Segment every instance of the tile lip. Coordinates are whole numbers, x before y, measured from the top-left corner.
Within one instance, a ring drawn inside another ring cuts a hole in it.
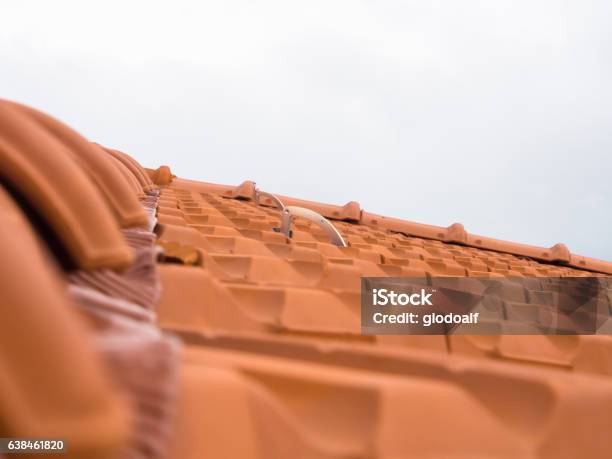
[[[2,117],[0,143],[0,175],[5,187],[10,187],[49,228],[66,254],[68,262],[84,269],[104,268],[123,269],[132,264],[133,256],[121,235],[119,223],[104,197],[86,171],[65,147],[62,141],[21,111],[18,104],[0,98],[0,113]]]
[[[132,227],[146,224],[147,219],[138,201],[137,197],[133,196],[129,184],[117,169],[112,162],[111,157],[102,152],[96,144],[89,141],[64,123],[49,115],[30,107],[19,104],[13,104],[14,109],[20,114],[31,121],[31,127],[42,130],[58,141],[86,173],[105,199],[113,213],[122,227]]]
[[[352,222],[401,234],[497,252],[526,257],[545,263],[576,268],[580,270],[612,275],[612,262],[579,255],[571,252],[565,244],[560,242],[550,247],[541,247],[482,236],[468,232],[462,223],[454,223],[446,227],[431,225],[375,214],[362,209],[358,202],[352,201],[344,205],[336,205],[301,199],[275,194],[286,205],[298,205],[316,211],[331,220]],[[228,199],[248,199],[250,192],[255,186],[255,181],[247,180],[236,186],[211,183],[177,177],[168,188],[179,188],[183,186],[196,192],[209,193],[216,193]]]

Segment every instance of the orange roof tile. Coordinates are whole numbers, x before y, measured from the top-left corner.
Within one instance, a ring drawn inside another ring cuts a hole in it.
[[[169,166],[164,165],[155,170],[144,168],[147,174],[153,182],[154,184],[162,186],[166,186],[170,184],[172,180],[176,177],[171,172]]]
[[[129,169],[136,178],[140,184],[144,191],[149,191],[154,188],[154,186],[150,178],[141,165],[137,163],[134,159],[122,152],[108,148],[102,147],[105,151],[118,160],[122,163]]]
[[[121,173],[124,178],[129,185],[133,193],[140,198],[144,197],[144,191],[138,180],[131,171],[123,163],[113,156],[109,155],[111,162],[115,165],[117,170]]]
[[[49,225],[75,264],[86,269],[100,267],[123,268],[132,261],[131,254],[119,231],[119,226],[103,198],[80,165],[66,147],[55,135],[44,129],[24,113],[17,104],[0,100],[0,180],[20,194],[30,207],[36,211],[39,217]]]
[[[73,155],[90,177],[94,184],[98,187],[117,217],[120,225],[127,227],[145,225],[147,219],[138,200],[121,174],[117,172],[117,168],[112,164],[112,160],[96,145],[90,142],[59,121],[43,113],[23,105],[15,104],[15,107],[29,117],[37,124],[65,144],[69,153]]]
[[[352,222],[387,231],[427,239],[456,244],[525,257],[544,262],[556,263],[591,271],[612,274],[612,263],[571,253],[565,244],[559,243],[549,248],[545,248],[498,240],[468,233],[461,223],[455,223],[445,228],[392,218],[375,214],[362,210],[358,202],[352,201],[342,206],[325,204],[277,195],[280,200],[287,205],[297,205],[311,209],[330,219]],[[211,193],[220,192],[223,196],[249,200],[255,199],[255,183],[251,181],[246,181],[235,187],[181,179],[176,179],[173,188],[184,189],[204,193]],[[263,206],[275,206],[268,197],[260,201]]]
[[[4,437],[61,437],[70,444],[70,457],[101,458],[111,456],[126,439],[129,419],[128,408],[114,391],[114,387],[95,351],[84,323],[72,308],[59,274],[18,207],[4,189],[0,186],[0,251],[2,255],[0,267],[0,290],[2,297],[2,317],[0,324],[0,424]]]
[[[296,222],[294,235],[290,241],[272,229],[279,226],[280,212],[273,203],[261,202],[259,206],[253,197],[256,188],[252,181],[233,187],[176,179],[168,187],[163,189],[158,210],[159,221],[165,225],[159,240],[191,245],[203,253],[201,268],[184,268],[187,272],[203,270],[213,288],[193,297],[186,292],[176,299],[170,286],[161,300],[160,321],[163,326],[182,329],[189,324],[176,319],[183,304],[187,310],[204,312],[204,307],[191,305],[223,292],[226,304],[234,304],[232,319],[236,324],[255,319],[286,336],[310,336],[335,340],[370,341],[361,337],[358,318],[360,282],[361,276],[424,276],[434,279],[438,276],[522,276],[539,277],[600,275],[560,261],[562,249],[558,247],[547,255],[536,249],[509,243],[503,246],[475,247],[465,242],[477,237],[467,234],[459,224],[446,230],[392,219],[372,221],[371,215],[359,209],[359,205],[333,206],[279,197],[285,204],[298,204],[329,216],[350,247],[343,248],[331,245],[325,234],[308,222]],[[454,336],[442,346],[446,352],[452,348],[454,353],[512,361],[526,361],[556,367],[558,361],[542,356],[544,349],[566,341],[564,337],[497,336],[484,340],[478,337]],[[583,342],[590,342],[589,349],[612,350],[612,340],[605,336],[577,337],[574,347],[566,350],[565,364],[577,369],[578,354],[582,354]],[[439,349],[440,337],[376,337],[373,341],[381,343],[405,343],[410,347],[415,343],[428,348]],[[193,328],[208,332],[229,327],[206,320]],[[604,363],[597,371],[609,372],[610,363]],[[599,271],[604,273],[610,264],[602,261]],[[184,285],[180,291],[189,292],[197,287]],[[240,334],[243,326],[237,325],[230,330]],[[317,305],[321,305],[327,314],[320,314]],[[528,343],[541,342],[535,349]],[[175,279],[166,283],[170,285],[180,281]],[[507,352],[509,344],[515,351]]]
[[[606,436],[612,421],[612,337],[604,335],[582,336],[453,335],[445,336],[366,336],[360,332],[360,281],[363,276],[420,277],[433,286],[452,275],[460,291],[468,277],[514,277],[524,281],[504,288],[502,298],[491,302],[484,321],[497,331],[516,316],[551,306],[551,295],[544,281],[548,277],[602,277],[612,273],[612,264],[572,254],[563,244],[539,248],[472,235],[459,223],[443,228],[376,215],[362,209],[356,201],[338,206],[260,193],[252,180],[233,187],[177,178],[167,166],[147,170],[125,153],[107,149],[109,161],[100,161],[75,133],[26,117],[9,103],[0,105],[0,177],[50,221],[60,238],[71,246],[81,270],[64,276],[72,286],[88,285],[97,296],[130,313],[123,316],[110,307],[108,321],[161,337],[151,321],[153,304],[157,306],[157,326],[179,336],[184,344],[177,380],[178,399],[173,401],[167,379],[154,391],[157,380],[130,379],[130,369],[148,365],[128,360],[138,353],[114,352],[126,361],[108,368],[118,381],[138,381],[116,391],[158,407],[162,396],[176,407],[175,415],[155,411],[144,431],[166,432],[166,422],[175,426],[168,457],[195,458],[207,457],[284,458],[297,453],[314,458],[474,457],[542,459],[584,457],[610,458],[612,447]],[[283,225],[283,206],[311,209],[329,219],[343,241],[336,239],[319,220],[296,217],[289,233]],[[136,201],[157,227],[145,226],[120,231],[111,209],[122,223]],[[43,315],[49,327],[31,332],[45,339],[54,326],[62,328],[67,306],[62,300]],[[85,249],[113,246],[130,247],[123,263],[104,263]],[[112,441],[121,442],[121,435],[109,427],[91,435],[99,442],[95,452],[103,455]],[[0,280],[24,296],[29,286],[13,281],[11,266],[0,273]],[[36,264],[35,274],[61,276],[50,260]],[[53,303],[59,293],[42,281],[34,294],[48,294]],[[93,365],[105,366],[109,350],[98,349]],[[607,294],[596,307],[612,313],[612,295]],[[117,427],[132,434],[143,426],[126,426],[119,415]],[[0,224],[9,213],[0,193]],[[63,359],[79,363],[80,357],[65,349]],[[21,248],[26,246],[8,230],[5,237]],[[0,333],[0,353],[13,352]],[[126,272],[109,272],[105,267],[126,266]],[[161,362],[173,369],[172,352]],[[100,336],[84,344],[85,351],[99,342]],[[0,426],[8,418],[0,402]],[[35,229],[42,235],[45,229],[33,218]],[[148,411],[131,405],[132,415]],[[28,263],[11,257],[17,267]],[[134,332],[133,343],[144,336]],[[23,360],[36,359],[23,352]]]

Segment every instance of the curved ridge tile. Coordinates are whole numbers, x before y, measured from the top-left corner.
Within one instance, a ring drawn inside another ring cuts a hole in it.
[[[82,269],[111,268],[124,268],[132,263],[132,253],[122,237],[119,226],[103,198],[63,143],[28,118],[14,104],[0,100],[0,180],[10,185],[26,200],[28,204],[49,226],[74,265]]]
[[[146,172],[143,167],[130,156],[120,151],[105,147],[101,147],[106,151],[124,164],[132,173],[137,179],[145,192],[149,191],[156,188]]]
[[[129,169],[120,161],[112,155],[107,155],[110,159],[112,163],[122,175],[129,185],[133,193],[139,198],[144,197],[144,192],[142,187],[140,183]]]
[[[117,217],[119,224],[123,227],[143,226],[147,224],[147,218],[138,200],[133,194],[129,184],[112,163],[111,159],[96,145],[88,141],[75,131],[59,121],[44,113],[19,104],[14,104],[16,108],[31,118],[44,129],[56,137],[66,146],[89,176],[105,198]]]
[[[49,259],[44,256],[27,220],[6,192],[0,186],[0,250],[2,257],[0,268],[0,290],[2,294],[2,319],[0,325],[0,427],[5,435],[11,437],[56,437],[66,439],[70,445],[69,457],[109,458],[126,441],[129,430],[127,409],[116,393],[92,347],[84,325],[70,306],[65,289]]]
[[[137,168],[140,173],[147,184],[151,189],[156,189],[158,188],[153,182],[149,176],[146,172],[143,166],[130,155],[121,151],[116,150],[122,155]]]

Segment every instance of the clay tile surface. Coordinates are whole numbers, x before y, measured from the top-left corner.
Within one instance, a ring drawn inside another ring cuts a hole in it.
[[[31,230],[22,211],[0,188],[0,246],[6,262],[0,264],[0,281],[9,307],[0,322],[0,358],[0,396],[0,427],[36,433],[54,424],[73,429],[79,457],[107,457],[130,436],[132,450],[121,449],[118,458],[211,458],[282,459],[293,457],[317,459],[476,458],[564,459],[612,457],[609,433],[612,422],[612,339],[609,335],[366,336],[360,333],[361,277],[412,277],[434,286],[451,277],[456,289],[469,294],[466,278],[520,278],[521,283],[503,287],[503,300],[490,303],[485,320],[493,328],[520,316],[552,307],[554,296],[544,279],[559,277],[609,281],[612,263],[574,254],[561,242],[546,249],[472,234],[462,223],[433,226],[371,213],[356,202],[330,204],[266,193],[253,181],[224,185],[177,178],[167,166],[147,170],[125,153],[105,148],[109,161],[101,162],[76,153],[82,145],[80,138],[35,121],[10,104],[0,104],[0,177],[49,220],[80,262],[81,270],[64,273],[36,248],[45,247],[44,228],[33,221]],[[121,230],[113,214],[134,206],[135,197],[149,219],[149,226]],[[126,254],[133,262],[123,272],[104,269],[112,264],[96,250]],[[74,308],[83,313],[94,311],[96,320],[82,324],[73,314]],[[612,297],[608,293],[596,306],[611,313]],[[71,415],[52,413],[61,403]],[[34,409],[23,415],[19,408],[29,403]],[[58,359],[61,372],[49,368]],[[74,305],[65,296],[67,283]],[[83,419],[83,407],[92,408]],[[113,189],[121,178],[122,190]]]
[[[144,197],[144,191],[138,180],[131,171],[123,163],[113,156],[109,155],[108,156],[115,167],[121,173],[125,180],[129,185],[133,193],[140,198]]]
[[[254,199],[256,187],[255,182],[247,180],[235,187],[227,190],[224,194],[229,197],[232,197],[238,199],[248,199],[246,200]]]
[[[96,145],[88,141],[72,129],[55,119],[43,113],[26,106],[15,104],[16,108],[31,118],[39,125],[66,145],[68,151],[74,156],[91,178],[93,182],[98,188],[115,214],[121,226],[128,227],[145,225],[147,220],[146,216],[131,186],[112,163],[112,159]]]
[[[41,246],[21,211],[4,190],[0,186],[0,250],[3,254],[0,269],[0,289],[2,293],[2,319],[0,323],[0,424],[4,437],[61,437],[70,442],[71,450],[67,457],[84,457],[101,458],[111,456],[126,438],[129,414],[121,399],[115,394],[114,387],[98,359],[90,342],[84,324],[72,308],[63,283],[49,257],[40,250]]]
[[[63,245],[74,263],[80,267],[87,269],[102,267],[123,268],[132,262],[132,256],[120,233],[118,225],[104,198],[78,163],[74,160],[74,156],[60,139],[34,121],[15,104],[7,101],[0,101],[0,180],[21,195],[27,202],[52,229],[56,237]]]
[[[146,172],[142,166],[133,159],[133,158],[126,154],[117,150],[111,149],[106,147],[102,147],[105,151],[118,160],[131,171],[138,181],[140,185],[144,191],[149,191],[154,188],[154,186],[151,180]]]
[[[282,212],[268,195],[256,200],[257,186],[249,180],[235,187],[177,178],[162,189],[157,214],[164,226],[159,242],[177,259],[159,266],[163,288],[159,311],[160,327],[177,332],[187,344],[187,361],[202,390],[190,396],[211,407],[207,414],[192,417],[192,424],[215,425],[220,435],[200,446],[212,456],[228,452],[244,457],[280,457],[297,447],[309,457],[512,457],[570,458],[579,450],[588,457],[606,457],[612,446],[595,445],[572,429],[572,416],[592,415],[597,428],[612,425],[612,420],[598,408],[586,406],[590,397],[612,405],[612,340],[607,336],[364,336],[360,332],[360,277],[365,276],[403,276],[435,279],[440,276],[478,276],[557,277],[602,276],[612,272],[612,264],[573,255],[563,243],[546,249],[471,235],[460,222],[440,228],[365,212],[356,202],[335,206],[278,195],[283,204],[308,208],[329,218],[349,247],[334,246],[319,226],[296,217],[290,239],[278,232]],[[507,310],[545,305],[547,296],[535,287],[529,291],[507,291]],[[189,257],[188,247],[201,255],[197,264],[180,260],[180,252]],[[231,426],[215,415],[232,406]],[[197,372],[204,364],[216,369],[210,380]],[[606,396],[591,396],[589,388],[606,391]],[[230,429],[236,441],[226,444]],[[462,421],[468,412],[470,423]],[[262,432],[262,425],[274,426]],[[454,371],[456,364],[465,370]]]

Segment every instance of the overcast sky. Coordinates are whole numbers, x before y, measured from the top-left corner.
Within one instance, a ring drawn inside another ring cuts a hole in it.
[[[265,191],[337,204],[356,199],[367,211],[442,226],[461,221],[469,232],[502,239],[545,246],[564,241],[574,253],[612,260],[612,86],[612,2],[566,1],[268,1],[166,2],[136,1],[3,1],[0,12],[0,95],[50,112],[93,140],[126,151],[148,167],[168,164],[180,177],[234,185],[251,178]]]

